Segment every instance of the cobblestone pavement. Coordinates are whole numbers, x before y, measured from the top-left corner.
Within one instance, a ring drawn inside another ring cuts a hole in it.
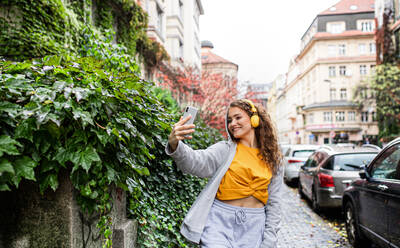
[[[297,189],[289,187],[284,183],[282,206],[282,216],[281,229],[278,235],[278,248],[329,248],[334,247],[351,248],[345,237],[344,225],[328,218],[322,218],[311,210],[308,203],[300,198],[298,194]],[[338,213],[336,215],[341,216]]]

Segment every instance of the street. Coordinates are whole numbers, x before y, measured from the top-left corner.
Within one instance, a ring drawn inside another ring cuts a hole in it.
[[[326,248],[335,247],[350,248],[346,238],[346,232],[344,226],[344,221],[340,214],[340,210],[329,210],[319,215],[313,212],[310,207],[310,204],[305,200],[300,199],[297,189],[293,186],[288,186],[284,183],[282,195],[282,217],[281,228],[278,237],[278,248]]]

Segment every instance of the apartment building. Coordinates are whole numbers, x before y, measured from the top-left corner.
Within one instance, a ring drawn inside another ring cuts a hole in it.
[[[171,58],[171,65],[175,67],[191,66],[195,68],[200,72],[201,68],[201,50],[199,22],[199,18],[204,12],[201,0],[141,0],[140,4],[148,14],[149,18],[148,33],[149,37],[155,40],[164,46]]]
[[[281,115],[278,119],[278,127],[285,127],[284,131],[278,131],[281,139],[293,144],[297,143],[318,144],[344,142],[371,142],[377,138],[378,128],[375,119],[375,104],[373,100],[373,93],[367,88],[363,88],[374,69],[376,62],[375,57],[376,51],[374,37],[374,0],[343,0],[317,15],[301,39],[301,48],[299,53],[291,62],[287,74],[286,86],[277,97],[277,113]],[[360,101],[356,101],[355,95]]]

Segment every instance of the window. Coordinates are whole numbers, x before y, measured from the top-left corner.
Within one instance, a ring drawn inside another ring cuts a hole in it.
[[[365,65],[360,65],[360,75],[366,75],[367,73],[367,66]]]
[[[346,66],[339,66],[339,73],[341,76],[345,76],[346,74]]]
[[[373,168],[371,172],[371,176],[374,178],[391,179],[400,179],[400,167],[399,169],[400,163],[399,164],[400,158],[400,145],[396,145],[385,151],[385,152],[376,162],[373,166]]]
[[[335,77],[336,75],[336,67],[334,66],[329,66],[329,77]]]
[[[369,46],[369,50],[371,54],[375,54],[376,52],[376,44],[374,43],[370,43]]]
[[[368,97],[368,89],[366,88],[361,88],[360,91],[360,97],[364,99],[367,99]]]
[[[366,44],[359,44],[359,54],[366,54]]]
[[[340,33],[341,33],[345,30],[344,23],[328,23],[328,32],[335,34]]]
[[[311,112],[308,116],[308,123],[313,123],[314,121],[314,114],[312,113]]]
[[[367,111],[363,111],[362,113],[361,111],[361,121],[364,122],[368,122],[368,112]]]
[[[377,66],[373,65],[370,65],[370,69],[371,73],[374,73],[375,71],[375,67]]]
[[[332,112],[323,112],[323,118],[324,122],[331,122],[332,120]]]
[[[371,112],[372,120],[373,121],[377,121],[377,119],[376,112],[372,111],[374,112]]]
[[[335,56],[336,54],[336,46],[334,45],[328,45],[328,55],[331,56]]]
[[[377,153],[351,153],[349,154],[342,154],[334,155],[334,161],[332,164],[333,168],[327,168],[330,169],[344,171],[359,171],[364,165],[368,164],[375,158],[376,154]]]
[[[179,11],[180,17],[183,21],[184,16],[184,12],[183,3],[182,1],[179,1]]]
[[[345,89],[340,89],[340,99],[342,100],[346,100],[347,98],[347,89],[343,88]]]
[[[330,90],[330,98],[331,102],[332,100],[336,100],[336,89],[332,88]]]
[[[339,122],[344,122],[345,120],[345,112],[343,111],[337,111],[336,114],[336,121]]]
[[[179,40],[179,51],[178,58],[183,58],[184,54],[184,47],[183,42]]]
[[[355,121],[355,111],[349,111],[348,114],[348,121]]]
[[[373,21],[369,20],[365,20],[367,21],[361,21],[359,25],[360,25],[359,29],[364,32],[372,32],[373,30]]]
[[[345,55],[346,53],[346,45],[344,44],[340,44],[338,47],[338,54],[341,55]]]
[[[163,12],[159,6],[157,4],[157,29],[159,32],[161,36],[163,32]]]

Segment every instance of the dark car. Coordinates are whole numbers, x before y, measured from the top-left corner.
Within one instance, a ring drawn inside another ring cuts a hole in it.
[[[301,168],[299,172],[299,182],[298,184],[300,196],[304,196],[310,199],[312,203],[313,210],[317,212],[322,208],[340,208],[342,205],[342,197],[344,189],[348,187],[354,180],[359,179],[359,172],[361,168],[372,160],[379,152],[378,148],[349,146],[342,146],[334,145],[330,146],[326,145],[317,150],[312,154]]]
[[[370,241],[382,247],[393,248],[400,247],[400,138],[397,138],[386,146],[371,162],[365,169],[360,172],[361,179],[355,181],[345,190],[343,198],[343,209],[345,216],[346,226],[349,242],[355,247],[368,247]]]

